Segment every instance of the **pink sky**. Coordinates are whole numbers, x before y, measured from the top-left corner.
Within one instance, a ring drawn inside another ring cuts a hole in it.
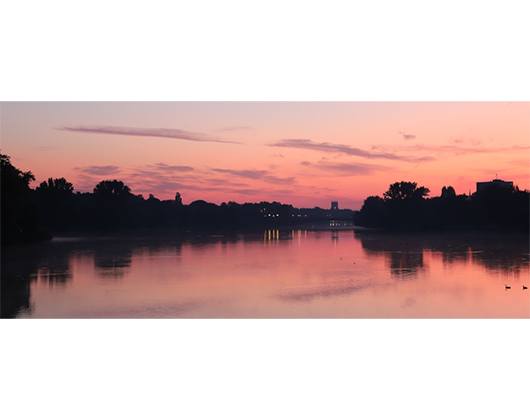
[[[439,195],[443,185],[453,185],[458,193],[475,191],[475,182],[497,177],[513,181],[523,189],[530,186],[530,103],[367,102],[101,102],[1,103],[1,151],[11,156],[16,167],[32,171],[39,182],[49,177],[66,177],[80,191],[91,191],[96,183],[103,179],[120,179],[130,185],[134,193],[172,199],[178,190],[186,203],[200,198],[217,203],[230,200],[241,202],[275,200],[302,206],[328,207],[331,200],[339,200],[341,207],[359,208],[365,196],[383,193],[391,182],[406,180],[415,181],[431,189],[431,195]]]

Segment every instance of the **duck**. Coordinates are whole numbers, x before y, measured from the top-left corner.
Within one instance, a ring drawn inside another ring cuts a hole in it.
[[[505,285],[505,290],[507,290],[511,289],[511,286],[509,285]]]

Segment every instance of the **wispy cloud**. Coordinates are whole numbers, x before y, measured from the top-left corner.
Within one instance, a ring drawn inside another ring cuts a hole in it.
[[[116,173],[120,172],[120,167],[113,165],[90,165],[92,166],[79,167],[73,168],[83,173],[91,175],[100,175],[100,176],[116,174]]]
[[[267,175],[268,171],[264,170],[242,170],[234,169],[216,168],[211,169],[216,172],[221,173],[228,174],[244,178],[255,179],[260,179]]]
[[[151,166],[153,169],[164,172],[189,172],[194,170],[194,168],[190,166],[182,165],[167,164],[165,163],[160,162],[152,165]]]
[[[263,178],[263,180],[269,183],[285,185],[292,184],[296,181],[294,177],[279,177],[271,175],[268,175]]]
[[[250,169],[244,170],[236,169],[214,168],[212,170],[216,172],[221,173],[227,174],[238,177],[256,180],[261,180],[269,183],[276,184],[290,184],[295,182],[295,177],[279,177],[272,175],[269,171],[265,170],[258,170]]]
[[[310,139],[283,139],[269,146],[276,147],[302,149],[318,151],[329,153],[336,153],[372,159],[383,159],[413,162],[418,162],[432,160],[434,159],[431,157],[418,157],[397,155],[393,153],[368,151],[347,145],[325,142],[316,142]]]
[[[216,186],[227,187],[225,186],[238,187],[244,187],[248,185],[242,182],[234,181],[221,178],[212,178],[206,177],[199,180],[202,182]]]
[[[301,165],[308,167],[315,168],[324,171],[336,174],[345,175],[363,175],[370,174],[377,171],[382,170],[388,169],[386,166],[369,164],[359,163],[343,163],[339,162],[335,163],[329,162],[323,162],[313,163],[306,161],[302,161]]]
[[[459,145],[462,144],[453,142],[453,144],[435,145],[416,144],[399,147],[396,150],[407,151],[422,151],[438,153],[451,153],[456,155],[473,154],[482,154],[515,151],[523,151],[530,150],[530,146],[523,146],[517,145],[502,147],[489,147],[471,146]],[[385,148],[381,147],[381,151]]]
[[[401,135],[404,140],[411,140],[416,138],[416,135],[411,133],[400,132],[399,134]]]
[[[58,130],[74,132],[98,134],[119,135],[126,136],[145,137],[166,138],[197,142],[233,143],[235,144],[239,142],[220,139],[211,137],[205,134],[192,132],[180,129],[166,128],[149,128],[129,127],[107,126],[65,126],[58,128]]]

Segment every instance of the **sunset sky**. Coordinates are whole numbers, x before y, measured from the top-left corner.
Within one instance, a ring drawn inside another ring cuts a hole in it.
[[[65,177],[80,191],[91,191],[97,182],[104,179],[120,179],[127,183],[134,193],[147,195],[151,193],[160,198],[172,198],[178,190],[186,204],[199,198],[218,203],[225,201],[251,202],[276,200],[300,206],[328,207],[331,200],[338,200],[341,207],[358,209],[367,195],[382,194],[391,182],[403,180],[415,181],[430,188],[432,196],[438,196],[443,185],[453,185],[458,193],[474,192],[476,182],[498,178],[514,181],[521,189],[530,188],[530,103],[500,103],[298,102],[104,102],[42,103],[2,103],[1,108],[1,152],[10,155],[15,166],[35,173],[36,184],[49,177]]]

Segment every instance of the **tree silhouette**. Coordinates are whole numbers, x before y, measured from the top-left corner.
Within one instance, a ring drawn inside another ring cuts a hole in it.
[[[529,223],[530,192],[520,190],[516,187],[512,189],[502,188],[492,188],[469,195],[457,195],[452,186],[444,186],[440,197],[426,198],[430,190],[422,186],[418,188],[417,183],[400,181],[390,185],[388,190],[384,194],[384,199],[372,196],[366,199],[361,209],[353,218],[356,225],[393,230],[407,230],[416,231],[420,230],[471,229],[493,229],[516,230],[528,233]]]
[[[397,182],[390,185],[388,190],[383,194],[384,200],[396,201],[418,199],[422,199],[429,195],[430,190],[424,186],[418,187],[416,182],[412,182],[400,181],[402,182]]]
[[[105,180],[98,183],[95,187],[93,191],[96,197],[105,198],[122,198],[127,197],[131,195],[130,188],[121,181],[117,180]]]
[[[2,193],[6,193],[9,186],[9,192],[16,194],[20,194],[30,191],[29,183],[35,179],[35,178],[31,171],[24,172],[15,167],[11,164],[10,157],[0,153],[0,161],[2,180],[1,178],[2,186]]]
[[[69,195],[73,193],[73,185],[64,178],[49,178],[48,180],[41,183],[36,189],[37,193],[41,193],[55,195]]]
[[[40,217],[45,221],[48,227],[54,230],[58,229],[62,226],[71,224],[75,216],[74,190],[73,185],[64,178],[51,178],[43,182],[35,189],[38,208]]]
[[[456,198],[456,194],[455,189],[451,186],[443,186],[442,189],[441,194],[441,198],[444,199],[451,199]]]
[[[172,229],[180,233],[200,230],[223,231],[234,229],[253,229],[304,226],[316,223],[327,223],[331,217],[329,209],[313,208],[299,208],[277,202],[265,202],[240,204],[230,200],[219,205],[200,200],[184,205],[180,193],[175,193],[175,199],[160,200],[150,193],[148,200],[132,193],[130,188],[120,180],[105,180],[98,183],[92,192],[74,192],[72,184],[63,178],[51,178],[43,182],[34,190],[30,188],[30,183],[34,178],[31,172],[21,171],[12,165],[8,156],[0,154],[1,176],[2,243],[25,242],[49,237],[45,231],[64,234],[83,232],[98,233],[125,231],[133,229]],[[401,181],[391,184],[382,197],[372,195],[366,199],[360,211],[340,210],[333,212],[332,219],[349,220],[358,225],[392,230],[495,229],[519,230],[528,232],[529,222],[530,192],[517,189],[488,189],[472,195],[457,195],[452,186],[444,186],[441,196],[428,198],[429,189],[414,182]]]
[[[177,206],[182,206],[183,204],[181,194],[178,192],[176,192],[175,197],[175,202]]]
[[[359,213],[363,216],[361,224],[367,227],[373,227],[380,226],[386,218],[387,209],[384,201],[381,197],[377,196],[369,196],[364,202],[362,207]]]
[[[2,244],[36,239],[45,236],[39,227],[38,220],[38,216],[35,205],[32,199],[32,192],[29,183],[35,179],[32,173],[29,171],[24,172],[12,165],[9,156],[0,153],[0,178],[1,216]]]

